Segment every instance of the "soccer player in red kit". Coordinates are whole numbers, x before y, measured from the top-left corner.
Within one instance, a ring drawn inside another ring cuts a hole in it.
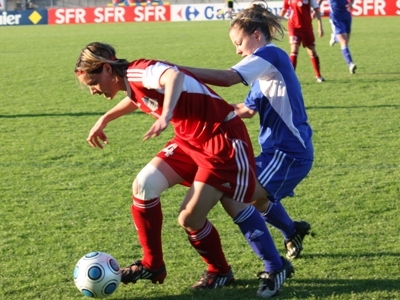
[[[290,59],[295,70],[296,69],[297,63],[297,57],[299,53],[299,48],[301,44],[306,48],[312,64],[316,77],[317,82],[321,82],[325,81],[320,72],[320,61],[316,51],[315,40],[312,23],[312,9],[314,10],[314,14],[318,22],[318,33],[320,38],[324,34],[319,6],[315,0],[284,0],[282,9],[279,16],[283,17],[286,16],[289,10],[288,22],[288,26],[290,49]]]
[[[290,277],[294,270],[290,262],[280,256],[274,244],[271,236],[260,213],[250,204],[252,200],[267,195],[256,179],[253,148],[244,123],[234,112],[232,107],[211,89],[188,72],[168,63],[154,60],[140,59],[129,62],[124,59],[117,59],[115,49],[108,44],[93,42],[82,49],[75,67],[75,73],[79,81],[88,87],[92,94],[102,95],[111,101],[119,91],[124,91],[127,96],[100,118],[90,131],[87,141],[93,147],[103,147],[102,142],[108,144],[104,129],[110,121],[114,120],[137,109],[154,116],[156,120],[144,136],[144,140],[160,135],[171,124],[174,128],[175,135],[166,145],[137,175],[133,184],[133,204],[131,208],[132,215],[143,252],[143,258],[122,269],[122,283],[135,283],[140,279],[148,279],[155,283],[163,283],[167,273],[163,257],[161,236],[162,218],[160,195],[166,189],[177,184],[188,185],[189,189],[181,205],[178,222],[185,229],[190,243],[202,257],[208,268],[198,282],[193,285],[194,289],[212,288],[228,285],[234,280],[233,273],[225,258],[217,230],[207,218],[208,212],[220,201],[224,208],[238,226],[255,253],[263,260],[267,272],[284,272]],[[264,284],[262,288],[268,292],[269,287]],[[270,294],[276,293],[275,288]]]

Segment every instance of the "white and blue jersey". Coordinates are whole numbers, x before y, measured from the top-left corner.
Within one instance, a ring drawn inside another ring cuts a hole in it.
[[[351,14],[347,7],[347,5],[350,3],[346,0],[327,0],[329,4],[330,8],[330,15],[334,18],[340,19],[347,18],[351,17]]]
[[[251,90],[248,94],[244,102],[247,107],[259,113],[260,121],[260,125],[259,142],[262,152],[272,152],[278,149],[296,158],[313,159],[312,130],[309,124],[308,124],[301,87],[290,60],[286,52],[272,44],[270,44],[257,50],[251,55],[245,58],[239,63],[232,67],[241,77],[245,85],[251,85]]]
[[[341,34],[345,33],[349,34],[351,31],[351,27],[352,17],[351,13],[348,9],[348,4],[349,4],[347,0],[328,0],[328,1],[330,8],[330,16],[329,14],[331,26],[335,29],[334,30],[335,34]]]
[[[244,85],[251,85],[251,89],[244,102],[247,108],[258,112],[260,121],[260,132],[258,138],[262,153],[256,159],[257,173],[258,179],[271,195],[273,201],[292,195],[295,187],[310,171],[314,157],[314,151],[312,141],[312,130],[306,113],[300,84],[287,53],[273,44],[269,44],[256,50],[253,54],[248,56],[232,67],[241,77]]]

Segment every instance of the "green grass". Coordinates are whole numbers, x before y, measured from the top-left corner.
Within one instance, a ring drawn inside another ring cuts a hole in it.
[[[154,120],[141,113],[134,113],[110,124],[107,129],[110,144],[102,151],[90,148],[85,141],[88,132],[99,116],[115,104],[100,97],[93,97],[79,87],[72,72],[81,47],[94,40],[111,43],[118,48],[118,56],[132,60],[141,57],[162,59],[184,65],[227,68],[240,60],[228,38],[228,22],[143,23],[54,26],[1,27],[0,67],[1,71],[0,148],[1,195],[0,208],[0,299],[85,299],[74,286],[72,275],[74,264],[86,253],[94,250],[110,252],[123,266],[142,256],[130,215],[131,184],[138,171],[157,153],[172,134],[171,128],[157,139],[142,143],[141,138]],[[316,41],[325,83],[316,83],[310,62],[304,49],[300,51],[297,72],[302,85],[309,118],[314,130],[315,163],[310,175],[296,188],[296,196],[283,202],[294,219],[305,219],[312,223],[315,238],[307,237],[303,257],[295,261],[296,275],[286,282],[278,299],[399,299],[400,267],[399,183],[400,173],[399,151],[400,113],[400,64],[400,18],[392,17],[354,18],[351,50],[358,67],[356,75],[350,75],[337,45],[329,47],[329,23],[324,19],[326,36]],[[163,239],[166,262],[169,274],[164,284],[154,286],[148,281],[120,287],[109,299],[168,299],[172,300],[253,299],[258,285],[255,274],[263,265],[250,250],[237,228],[219,206],[212,210],[209,217],[219,230],[226,255],[236,275],[237,283],[230,288],[194,293],[187,288],[197,280],[205,266],[188,242],[185,234],[176,221],[179,205],[185,194],[186,188],[178,186],[165,192],[162,198],[164,217]],[[230,88],[215,88],[230,102],[241,102],[248,90],[245,86],[238,85]],[[258,119],[245,120],[257,149]],[[271,227],[278,249],[284,254],[281,235]],[[289,50],[286,37],[277,45]]]

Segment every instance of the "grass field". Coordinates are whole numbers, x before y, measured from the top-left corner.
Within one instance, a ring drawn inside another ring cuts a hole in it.
[[[56,26],[0,27],[1,104],[0,109],[0,192],[0,299],[85,299],[75,287],[72,276],[74,265],[85,253],[96,250],[111,253],[123,267],[142,256],[130,215],[132,181],[137,173],[158,151],[172,134],[171,128],[157,139],[142,142],[141,137],[154,120],[141,113],[134,113],[110,124],[107,129],[110,144],[102,151],[90,148],[86,142],[87,133],[99,117],[116,103],[92,96],[78,86],[73,73],[75,62],[82,47],[94,40],[111,43],[118,48],[118,57],[132,59],[141,57],[162,59],[184,65],[227,68],[241,59],[235,53],[227,35],[228,22],[211,22],[106,24]],[[294,219],[306,219],[312,224],[315,237],[307,237],[302,258],[293,262],[297,273],[286,282],[277,299],[400,299],[400,227],[399,223],[400,163],[399,157],[400,107],[400,18],[396,17],[354,18],[351,50],[358,67],[356,75],[350,75],[337,45],[332,48],[328,46],[330,27],[324,18],[326,36],[316,41],[325,83],[316,83],[310,62],[303,48],[300,52],[297,72],[302,85],[310,121],[313,127],[316,157],[311,174],[297,187],[296,196],[283,202]],[[226,255],[236,275],[237,282],[229,288],[192,293],[189,288],[200,276],[206,266],[188,243],[185,233],[176,222],[178,208],[186,189],[178,186],[165,192],[162,198],[164,217],[163,239],[166,262],[169,274],[163,285],[153,285],[148,281],[140,281],[136,285],[120,286],[110,299],[153,299],[187,300],[254,299],[258,284],[255,274],[262,269],[262,264],[250,250],[237,228],[218,205],[209,216],[219,230]],[[245,86],[239,85],[229,88],[215,88],[230,102],[241,102],[248,90]],[[246,121],[257,150],[258,119]],[[278,248],[284,255],[282,239],[276,229],[270,228]],[[288,51],[287,37],[277,45]]]

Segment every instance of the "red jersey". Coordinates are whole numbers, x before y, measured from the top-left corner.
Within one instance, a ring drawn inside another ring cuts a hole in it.
[[[317,4],[316,0],[284,0],[283,9],[287,10],[289,11],[288,24],[288,28],[294,28],[308,30],[313,30],[312,24],[311,9],[319,8],[318,4]]]
[[[174,128],[177,137],[195,144],[201,144],[211,138],[232,111],[234,110],[232,106],[225,101],[210,88],[201,82],[186,70],[180,69],[185,74],[182,92],[174,110],[173,115],[170,122]],[[178,68],[168,63],[155,60],[139,59],[130,63],[127,70],[127,94],[143,112],[150,114],[157,118],[161,115],[163,107],[164,95],[164,90],[160,85],[160,77],[168,68]]]

